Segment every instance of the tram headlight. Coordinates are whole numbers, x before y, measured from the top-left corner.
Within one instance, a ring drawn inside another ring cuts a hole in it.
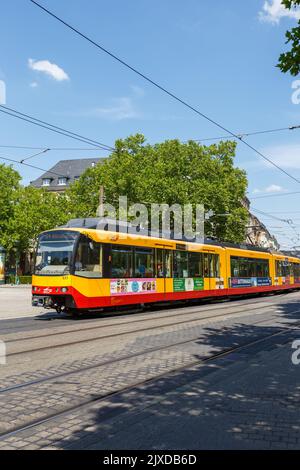
[[[68,288],[66,287],[62,287],[61,290],[61,292],[65,293],[68,292]]]

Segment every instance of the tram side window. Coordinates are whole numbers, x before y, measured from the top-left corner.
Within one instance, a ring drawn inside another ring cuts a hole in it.
[[[203,257],[202,253],[196,252],[189,252],[188,255],[188,264],[189,270],[188,268],[189,273],[189,277],[197,278],[198,277],[203,277]]]
[[[257,261],[256,266],[256,277],[269,277],[269,263],[264,260],[260,260],[262,261]]]
[[[294,276],[296,277],[300,277],[300,264],[296,263],[293,263],[293,268]]]
[[[219,255],[215,254],[208,253],[204,253],[203,256],[203,273],[205,278],[215,278],[220,276],[220,268]]]
[[[119,245],[113,245],[111,253],[111,274],[113,278],[128,278],[132,277],[133,268],[132,270],[133,262],[133,251],[132,247],[123,246]]]
[[[243,277],[247,278],[252,277],[269,277],[269,261],[264,259],[260,259],[240,257],[231,257],[231,277]]]
[[[165,269],[165,277],[168,278],[172,278],[173,276],[173,252],[170,250],[165,250]]]
[[[168,278],[172,277],[172,251],[168,250],[160,249],[156,249],[156,270],[155,268],[156,277],[160,278],[164,278],[164,277]]]
[[[210,266],[210,277],[213,278],[220,277],[220,268],[219,255],[213,254],[209,254]]]
[[[141,278],[150,278],[154,276],[154,250],[150,248],[135,248],[135,264],[134,277]]]
[[[288,261],[282,260],[276,260],[276,276],[281,276],[285,277],[293,274],[293,268],[292,265]]]
[[[282,275],[282,266],[280,261],[276,260],[275,265],[276,275],[277,277],[281,277]]]
[[[204,253],[203,256],[203,273],[205,278],[211,277],[210,276],[209,261],[209,255],[208,253]]]
[[[238,258],[234,257],[231,257],[231,277],[239,277],[239,263]]]
[[[155,262],[156,270],[156,277],[161,278],[162,278],[165,276],[164,259],[164,250],[162,249],[157,249],[156,252],[156,264]]]
[[[239,276],[242,277],[253,277],[254,275],[252,267],[252,260],[247,260],[247,258],[240,258],[239,263]]]
[[[174,253],[173,272],[174,278],[187,278],[188,276],[188,253],[183,251],[175,251]]]
[[[103,275],[103,262],[102,258],[103,254],[103,248],[101,243],[94,242],[86,237],[82,236],[79,243],[75,259],[75,274],[82,277],[93,278],[101,278]]]

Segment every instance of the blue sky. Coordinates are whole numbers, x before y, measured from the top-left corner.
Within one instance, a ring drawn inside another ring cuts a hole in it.
[[[191,0],[184,2],[180,0],[112,0],[108,2],[97,0],[41,0],[41,3],[152,78],[236,133],[300,125],[300,106],[292,103],[292,84],[295,79],[280,72],[275,66],[279,54],[284,48],[284,32],[296,23],[297,13],[290,16],[280,8],[280,0],[227,1]],[[196,139],[223,135],[223,132],[191,112],[66,29],[27,0],[12,0],[1,4],[0,55],[0,79],[6,83],[6,105],[112,146],[115,140],[141,131],[151,144],[169,138]],[[293,220],[296,230],[300,234],[300,218],[299,195],[284,196],[285,192],[300,190],[299,185],[269,165],[240,143],[237,149],[236,164],[248,172],[250,197],[254,208],[271,213],[276,217]],[[87,148],[86,145],[0,114],[0,145]],[[249,137],[248,141],[300,180],[300,130]],[[84,151],[52,151],[31,160],[32,164],[48,169],[60,159],[104,156],[106,152]],[[259,216],[282,244],[287,246],[300,245],[294,231],[288,224],[263,216]],[[0,156],[19,159],[26,157],[35,151],[0,148]],[[39,171],[17,165],[25,184],[39,176]],[[263,198],[275,194],[281,196]]]

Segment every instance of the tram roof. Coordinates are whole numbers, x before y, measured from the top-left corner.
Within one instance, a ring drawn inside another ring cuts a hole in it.
[[[174,243],[180,243],[200,245],[205,245],[208,247],[230,248],[271,254],[270,250],[252,245],[246,244],[239,244],[220,241],[216,239],[205,238],[202,243],[196,240],[197,239],[191,240],[184,237],[180,238],[171,236],[173,234],[157,233],[156,236],[150,235],[149,231],[141,228],[138,234],[136,232],[136,227],[125,221],[118,221],[116,225],[116,231],[108,230],[109,223],[113,224],[115,222],[106,218],[105,223],[101,225],[102,219],[98,217],[96,218],[84,218],[72,219],[64,226],[60,228],[76,229],[101,230],[105,232],[127,233],[131,236],[143,239],[152,239],[168,241]]]
[[[145,241],[149,242],[153,246],[160,246],[169,247],[174,249],[193,250],[193,247],[205,247],[207,250],[224,249],[242,250],[244,254],[240,256],[245,256],[245,252],[254,252],[274,256],[278,259],[288,259],[291,261],[300,261],[299,258],[288,256],[284,253],[276,252],[256,246],[247,244],[238,244],[229,242],[225,242],[214,239],[205,238],[202,243],[195,241],[188,240],[184,238],[181,239],[169,237],[163,237],[161,233],[154,237],[149,234],[147,230],[141,229],[138,235],[134,226],[127,222],[119,221],[115,230],[108,230],[108,225],[109,221],[106,218],[106,225],[99,229],[99,223],[103,219],[97,218],[84,218],[80,219],[72,219],[65,225],[52,230],[71,230],[91,235],[100,234],[109,241],[120,242],[124,243],[124,239],[119,238],[115,236],[119,233],[124,235],[128,234],[131,238],[141,242]]]

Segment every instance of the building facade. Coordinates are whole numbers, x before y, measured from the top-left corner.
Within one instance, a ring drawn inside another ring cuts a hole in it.
[[[248,223],[246,227],[246,232],[245,243],[268,249],[272,251],[280,251],[280,246],[276,238],[270,233],[266,227],[255,215],[251,213],[250,208],[250,202],[248,198],[244,198],[243,203],[244,207],[248,210],[249,216]]]
[[[103,158],[87,158],[85,159],[61,160],[49,170],[42,175],[38,178],[30,183],[31,186],[38,188],[43,188],[49,191],[58,193],[59,192],[64,192],[70,184],[74,183],[87,169],[95,166],[103,160]]]

